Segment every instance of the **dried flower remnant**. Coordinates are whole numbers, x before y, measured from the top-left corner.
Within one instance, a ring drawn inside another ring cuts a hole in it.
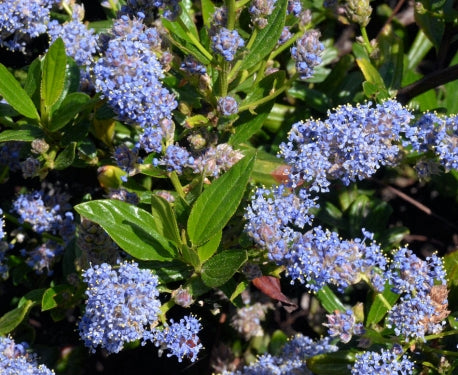
[[[233,97],[227,96],[218,99],[218,107],[217,105],[218,110],[221,114],[225,116],[229,116],[237,113],[238,111],[238,105],[237,101]]]
[[[243,307],[237,310],[236,314],[232,317],[231,324],[247,341],[254,337],[258,336],[262,336],[264,333],[263,329],[261,325],[261,321],[265,320],[266,312],[269,306],[264,304],[259,303],[255,303],[254,305],[248,306]]]
[[[252,0],[248,10],[251,16],[252,21],[254,25],[261,29],[265,28],[267,25],[267,17],[272,13],[275,6],[277,0]]]
[[[328,323],[322,324],[328,328],[328,333],[330,337],[338,337],[344,343],[349,343],[353,335],[361,335],[364,331],[363,325],[360,323],[356,323],[356,319],[354,315],[352,310],[347,310],[346,312],[336,311],[332,314],[326,315],[328,319]]]

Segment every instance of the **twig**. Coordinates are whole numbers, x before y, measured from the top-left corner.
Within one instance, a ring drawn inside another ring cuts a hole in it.
[[[399,190],[382,182],[378,181],[378,183],[384,186],[393,193],[402,199],[406,201],[419,209],[428,215],[433,217],[439,220],[453,229],[458,230],[457,226],[450,222],[445,218],[435,213],[428,207],[411,197]]]
[[[402,88],[398,90],[396,97],[397,101],[402,104],[406,104],[413,98],[429,90],[441,85],[452,81],[458,79],[458,63],[457,65],[451,66],[430,74],[417,81]]]

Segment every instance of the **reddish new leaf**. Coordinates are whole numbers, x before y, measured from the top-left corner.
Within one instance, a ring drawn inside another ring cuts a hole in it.
[[[289,313],[295,310],[299,307],[294,303],[286,296],[281,292],[280,280],[278,278],[271,276],[262,276],[256,278],[252,280],[254,286],[255,286],[262,292],[268,296],[272,298],[281,302],[284,304],[284,307]]]

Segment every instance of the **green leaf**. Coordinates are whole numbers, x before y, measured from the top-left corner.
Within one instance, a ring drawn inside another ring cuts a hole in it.
[[[30,97],[28,96],[26,91],[21,87],[19,83],[3,64],[0,64],[0,94],[5,100],[9,104],[18,112],[26,117],[37,120],[41,119],[34,104]]]
[[[44,58],[42,70],[41,91],[41,99],[44,107],[42,111],[48,112],[52,105],[54,105],[60,97],[64,89],[66,72],[67,60],[64,43],[61,38],[58,38],[50,47]]]
[[[444,264],[447,275],[447,279],[450,280],[451,284],[454,285],[458,285],[458,251],[454,251],[444,256]]]
[[[419,30],[415,39],[411,46],[406,59],[405,69],[408,71],[413,69],[417,67],[419,63],[420,63],[430,50],[433,45],[429,40],[426,35],[422,30]]]
[[[248,154],[222,176],[212,182],[212,184],[206,188],[193,205],[189,216],[187,225],[189,237],[194,246],[198,246],[203,244],[220,231],[221,231],[235,212],[242,198],[254,164],[255,158],[255,154]]]
[[[76,205],[75,209],[79,214],[96,223],[103,227],[113,240],[125,251],[134,257],[141,260],[154,260],[163,261],[172,260],[177,254],[176,250],[156,229],[156,222],[152,215],[146,211],[142,209],[122,201],[114,200],[96,200]]]
[[[19,302],[18,307],[10,311],[3,315],[0,319],[0,335],[5,335],[13,331],[25,318],[31,308],[39,303],[43,294],[44,289],[37,289],[31,291],[21,298]]]
[[[202,267],[202,275],[201,273],[202,281],[209,287],[217,287],[226,283],[248,259],[246,250],[229,250],[217,254],[208,260]]]
[[[140,262],[140,268],[147,268],[153,270],[154,274],[156,274],[160,280],[160,284],[166,284],[171,282],[175,282],[189,279],[193,273],[194,269],[187,264],[180,261],[172,261],[168,262],[158,261],[144,261]]]
[[[315,374],[318,375],[342,375],[351,374],[350,370],[355,360],[355,356],[353,352],[347,351],[339,351],[337,352],[317,355],[307,359],[307,368]]]
[[[440,19],[436,17],[431,13],[432,7],[434,0],[423,0],[419,2],[423,5],[423,6],[426,11],[418,12],[417,7],[414,7],[414,15],[415,21],[420,28],[425,34],[435,47],[438,50],[441,44],[445,29],[445,23]],[[453,1],[450,2],[453,3]]]
[[[156,230],[164,237],[178,244],[181,242],[180,235],[174,211],[172,209],[168,201],[158,195],[152,194],[151,199],[152,214],[156,224]]]
[[[199,257],[197,253],[194,249],[190,248],[187,245],[183,245],[181,248],[182,260],[196,269],[200,268],[201,264]]]
[[[376,324],[382,320],[385,315],[391,308],[395,304],[399,297],[399,295],[391,291],[391,285],[387,284],[386,283],[383,294],[377,293],[368,313],[366,323],[367,327],[373,324]],[[387,304],[390,306],[388,308]]]
[[[215,7],[213,3],[209,0],[201,0],[202,11],[202,15],[203,21],[205,26],[211,26],[211,25],[213,21],[213,15],[215,11]]]
[[[75,158],[76,144],[76,142],[72,142],[65,147],[64,150],[59,153],[54,162],[54,169],[58,170],[62,170],[70,166],[73,162]]]
[[[58,109],[54,112],[51,120],[47,127],[49,131],[54,132],[62,128],[70,122],[75,116],[86,108],[91,99],[88,95],[80,92],[74,92],[67,95]]]
[[[32,100],[39,106],[39,95],[41,79],[41,62],[39,58],[36,58],[30,65],[28,68],[26,80],[25,82],[24,89]]]
[[[276,6],[274,10],[267,20],[267,26],[259,31],[251,48],[243,59],[243,69],[248,70],[253,67],[266,57],[274,48],[276,46],[285,24],[287,1],[281,1],[276,4]]]
[[[233,146],[237,146],[241,143],[248,141],[253,135],[261,129],[271,110],[273,106],[275,101],[273,100],[256,108],[256,114],[251,113],[250,111],[246,111],[242,112],[237,120],[234,125],[235,129],[235,133],[231,136],[228,143]]]
[[[324,308],[328,313],[332,313],[336,310],[342,311],[346,311],[345,307],[340,300],[329,287],[329,286],[326,285],[318,291],[316,295],[318,299],[321,303]]]
[[[0,142],[16,141],[31,142],[38,138],[44,138],[45,134],[39,127],[31,125],[23,125],[20,129],[16,130],[5,130],[0,133]]]
[[[47,289],[46,290],[43,295],[41,303],[42,305],[41,311],[45,311],[50,310],[56,307],[60,304],[56,301],[56,297],[64,292],[69,292],[70,285],[58,285]]]
[[[222,232],[220,231],[219,231],[205,243],[199,247],[197,249],[197,253],[199,257],[199,258],[202,263],[209,259],[217,250],[221,241],[222,236]]]
[[[381,76],[378,71],[371,63],[368,59],[361,58],[357,58],[356,61],[360,69],[363,74],[365,79],[376,87],[381,91],[386,90],[385,84],[382,77]]]

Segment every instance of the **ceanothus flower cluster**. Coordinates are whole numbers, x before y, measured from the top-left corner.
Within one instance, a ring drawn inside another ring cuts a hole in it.
[[[319,65],[322,61],[320,56],[325,46],[318,40],[321,35],[320,32],[316,30],[309,30],[300,38],[297,41],[295,45],[291,50],[291,57],[295,60],[296,70],[301,80],[305,80],[313,76],[315,67]]]
[[[53,6],[59,2],[58,0],[31,0],[27,1],[19,0],[6,0],[0,2],[0,45],[12,51],[17,51],[26,52],[26,44],[32,39],[37,37],[42,34],[46,33],[48,24],[50,20],[50,11]]]
[[[161,150],[162,139],[166,136],[160,125],[162,120],[171,118],[172,112],[176,107],[177,103],[174,97],[162,84],[161,80],[164,76],[162,67],[154,51],[160,49],[161,41],[157,30],[153,28],[147,28],[143,23],[143,14],[139,13],[137,18],[131,19],[124,15],[114,23],[112,30],[112,37],[108,42],[103,55],[94,66],[95,82],[96,89],[106,97],[108,102],[117,114],[120,120],[139,125],[143,128],[143,132],[140,136],[139,146],[144,148],[148,152]]]
[[[55,19],[48,24],[48,34],[50,37],[52,44],[59,36],[64,42],[67,55],[73,57],[76,63],[81,67],[89,67],[92,65],[94,56],[98,50],[98,37],[94,34],[94,30],[89,28],[79,19],[79,15],[75,12],[73,13],[72,20],[63,24],[59,24]]]
[[[53,375],[54,371],[50,370],[44,365],[38,365],[36,355],[27,351],[28,347],[28,344],[24,342],[19,344],[15,343],[13,339],[9,337],[0,337],[0,373],[3,375],[16,375],[20,374],[41,375]]]
[[[224,27],[220,27],[217,31],[212,37],[212,47],[214,51],[222,56],[226,61],[230,61],[234,60],[237,50],[245,45],[244,41],[236,30],[230,30]]]
[[[253,24],[255,25],[260,29],[264,29],[267,25],[267,17],[272,13],[275,6],[277,0],[252,0],[250,7],[248,9],[249,13],[250,13]]]
[[[109,353],[117,353],[122,350],[125,344],[138,340],[142,341],[142,346],[147,341],[151,341],[162,350],[167,349],[171,351],[167,356],[177,356],[180,363],[185,356],[194,362],[197,358],[197,354],[202,347],[198,335],[201,325],[198,319],[193,316],[186,316],[178,322],[171,320],[171,324],[160,327],[158,320],[161,304],[159,300],[158,279],[149,269],[140,269],[137,263],[133,262],[123,261],[117,268],[105,263],[92,266],[83,272],[83,280],[89,285],[86,291],[87,299],[85,312],[79,324],[80,336],[88,348],[93,352],[100,346]]]
[[[383,349],[379,352],[381,353],[369,351],[356,355],[356,360],[351,370],[351,375],[372,374],[398,374],[413,375],[414,363],[408,359],[408,357],[404,355],[399,361],[397,350],[389,350]]]
[[[409,111],[393,100],[389,100],[373,108],[370,103],[354,106],[346,105],[328,113],[328,118],[324,121],[310,120],[293,124],[292,128],[288,136],[288,142],[280,145],[281,155],[291,167],[289,178],[293,187],[305,182],[311,185],[310,189],[324,192],[328,191],[331,179],[340,179],[346,186],[352,182],[370,177],[383,165],[391,165],[395,162],[399,152],[399,148],[397,144],[400,140],[400,134],[411,120],[412,116]]]
[[[83,280],[89,285],[86,291],[87,301],[85,312],[79,324],[80,336],[86,345],[93,353],[98,345],[111,353],[116,353],[123,349],[125,344],[136,340],[142,340],[148,331],[148,327],[156,322],[159,314],[161,304],[158,298],[158,278],[148,270],[139,269],[137,263],[124,261],[117,270],[107,263],[93,266],[83,272]]]
[[[308,337],[298,334],[283,346],[281,353],[277,356],[266,354],[260,356],[255,363],[244,367],[242,370],[233,372],[223,372],[222,375],[249,375],[272,374],[279,375],[302,374],[309,374],[310,372],[307,366],[307,359],[316,355],[334,352],[339,349],[334,345],[330,344],[330,338],[326,337],[318,341],[314,341]]]
[[[350,309],[344,312],[336,311],[332,314],[327,314],[328,322],[322,324],[328,328],[328,333],[330,337],[338,337],[344,343],[349,343],[353,335],[360,335],[364,332],[364,328],[362,323],[356,323],[356,318],[352,310]]]

